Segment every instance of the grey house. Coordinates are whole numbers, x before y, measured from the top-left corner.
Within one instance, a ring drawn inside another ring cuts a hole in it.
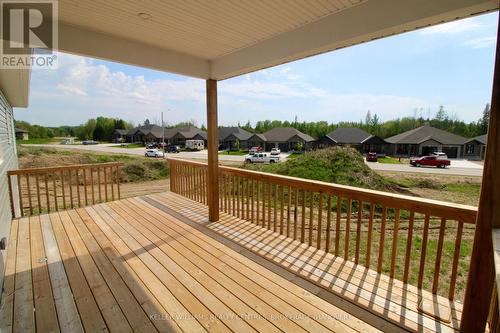
[[[478,136],[469,140],[464,144],[463,151],[464,152],[463,157],[472,160],[483,160],[485,155],[486,150],[487,138],[487,134]]]
[[[218,129],[219,135],[219,149],[234,149],[238,140],[241,148],[239,149],[250,149],[248,140],[253,134],[241,128],[237,127],[221,127]]]
[[[181,127],[167,128],[165,131],[165,142],[168,144],[183,146],[185,145],[186,140],[203,140],[206,147],[207,143],[207,133],[202,130],[192,126],[188,127]]]
[[[429,126],[421,126],[420,127],[388,138],[384,140],[391,144],[391,153],[396,156],[424,156],[436,151],[444,152],[451,158],[459,158],[463,156],[463,146],[468,140],[467,138],[442,130]]]
[[[253,133],[248,139],[248,146],[249,148],[254,147],[260,147],[265,148],[265,144],[267,140],[265,136],[263,134],[259,133]]]
[[[316,141],[316,147],[320,149],[332,146],[347,146],[355,148],[362,153],[374,152],[379,153],[388,153],[390,145],[386,141],[379,137],[371,134],[359,128],[338,128],[322,137]]]
[[[301,132],[294,128],[289,127],[287,128],[275,128],[263,133],[265,140],[265,150],[268,151],[274,148],[278,148],[282,151],[286,152],[287,151],[298,150],[299,145],[302,144],[304,150],[310,149],[315,139],[308,135]]]

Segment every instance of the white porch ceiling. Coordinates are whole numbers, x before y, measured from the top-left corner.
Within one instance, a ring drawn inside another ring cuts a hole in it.
[[[204,79],[211,78],[220,80],[320,53],[423,27],[499,9],[499,0],[147,0],[143,1],[111,0],[59,0],[60,39],[59,46],[62,51],[79,54],[172,72]]]
[[[420,28],[496,10],[499,6],[499,0],[141,0],[59,0],[59,49],[64,52],[113,61],[200,78],[221,80],[321,53]],[[0,70],[0,86],[13,106],[26,106],[29,76],[23,73],[14,75],[13,70]]]

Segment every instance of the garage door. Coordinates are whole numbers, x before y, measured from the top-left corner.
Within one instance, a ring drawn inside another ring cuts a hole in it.
[[[442,152],[446,153],[449,158],[457,158],[458,156],[458,147],[442,147]]]

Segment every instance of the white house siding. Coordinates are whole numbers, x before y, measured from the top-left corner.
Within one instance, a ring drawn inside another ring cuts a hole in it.
[[[8,238],[12,217],[11,213],[9,195],[8,191],[7,172],[9,170],[18,168],[15,136],[14,121],[13,113],[12,109],[6,100],[2,92],[0,90],[0,239],[4,237]],[[0,257],[0,285],[3,285],[4,266],[5,266],[6,251],[2,249]]]

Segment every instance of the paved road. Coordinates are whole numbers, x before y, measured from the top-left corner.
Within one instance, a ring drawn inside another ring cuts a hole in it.
[[[117,144],[80,145],[70,145],[48,144],[26,144],[22,146],[43,147],[76,150],[82,150],[113,153],[137,155],[144,155],[145,148],[124,148],[116,147]],[[207,160],[207,150],[192,152],[181,152],[177,154],[166,154],[166,158],[173,157],[177,158],[194,159]],[[244,156],[219,154],[219,160],[222,161],[244,163]],[[286,160],[288,154],[280,154],[281,160]]]
[[[476,163],[463,160],[452,160],[450,168],[443,169],[422,167],[419,168],[412,167],[408,164],[394,164],[372,163],[367,163],[374,171],[384,171],[414,173],[418,173],[471,176],[482,176],[483,167]],[[125,154],[140,155],[144,154],[144,148],[127,148],[113,147],[117,144],[81,145],[70,145],[46,144],[40,145],[24,145],[30,146],[56,148],[93,151]],[[172,157],[179,158],[207,160],[207,150],[196,152],[183,152],[176,154],[166,154],[167,158]],[[219,154],[219,160],[236,163],[244,163],[244,156]],[[288,154],[281,154],[281,160],[286,160]]]
[[[379,171],[389,171],[394,172],[438,174],[449,175],[474,176],[482,176],[483,170],[482,166],[473,162],[466,161],[462,160],[451,160],[451,166],[445,169],[441,169],[433,167],[413,167],[408,164],[388,164],[367,162],[367,164],[372,170]]]

